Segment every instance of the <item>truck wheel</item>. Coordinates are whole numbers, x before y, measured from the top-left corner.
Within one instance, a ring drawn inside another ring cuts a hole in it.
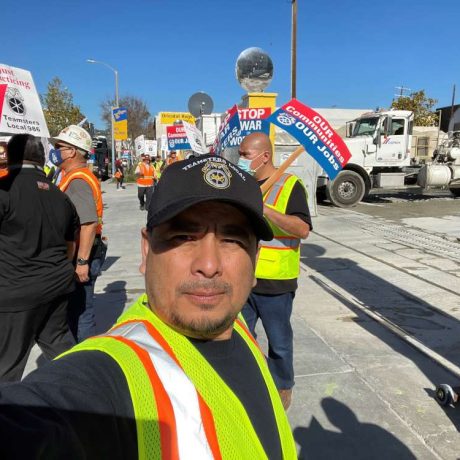
[[[449,189],[452,194],[456,197],[460,197],[460,187],[450,187]]]
[[[328,184],[326,191],[328,199],[336,206],[344,208],[354,206],[362,200],[365,192],[365,184],[363,178],[356,172],[347,170],[339,173],[336,178]]]

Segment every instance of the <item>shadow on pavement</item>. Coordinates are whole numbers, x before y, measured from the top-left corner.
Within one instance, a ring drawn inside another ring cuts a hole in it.
[[[359,266],[355,261],[343,258],[330,259],[322,256],[326,251],[323,247],[316,245],[302,245],[301,252],[301,261],[307,266],[320,273],[349,294],[359,303],[402,329],[427,347],[435,351],[456,365],[460,367],[460,346],[457,342],[460,329],[460,324],[458,320],[444,312],[439,313],[434,306],[406,291],[394,285]],[[433,372],[440,370],[433,367],[433,362],[421,353],[414,353],[412,348],[403,340],[389,340],[394,336],[381,327],[355,304],[314,275],[310,275],[312,280],[356,315],[353,321],[380,339],[399,354],[412,360],[433,384],[433,390],[438,383],[446,383],[456,386],[460,385],[453,376],[449,382],[440,382]],[[460,414],[453,408],[443,408],[458,431],[460,431]],[[451,347],[443,343],[434,343],[446,337],[451,337]]]
[[[108,330],[116,321],[123,311],[127,302],[126,281],[120,281],[122,280],[109,283],[104,289],[104,293],[95,294],[96,328],[96,333],[99,334]]]
[[[309,427],[299,427],[294,430],[294,437],[300,448],[299,459],[351,459],[356,460],[363,459],[390,459],[407,460],[416,458],[405,445],[389,432],[377,425],[368,423],[361,423],[349,407],[334,398],[328,397],[321,400],[321,405],[330,423],[340,431],[331,431],[324,428],[314,416]]]
[[[121,258],[120,257],[108,256],[105,260],[102,269],[102,271],[106,271],[107,270],[113,265],[114,265],[117,260]]]

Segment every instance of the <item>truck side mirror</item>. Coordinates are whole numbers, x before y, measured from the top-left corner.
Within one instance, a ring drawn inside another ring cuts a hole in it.
[[[387,135],[391,135],[392,131],[392,119],[393,118],[389,117],[387,119],[387,126],[386,133]]]
[[[377,128],[375,132],[373,140],[373,144],[378,145],[376,146],[381,147],[381,129],[379,128]]]
[[[348,121],[350,122],[346,122],[346,136],[347,138],[352,137],[353,131],[355,124],[356,123],[352,122]]]

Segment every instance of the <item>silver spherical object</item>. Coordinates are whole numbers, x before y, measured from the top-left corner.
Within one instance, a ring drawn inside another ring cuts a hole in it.
[[[266,52],[259,48],[252,47],[243,51],[238,57],[236,64],[236,77],[242,87],[249,92],[262,92],[270,83],[273,76],[273,64],[271,58]]]

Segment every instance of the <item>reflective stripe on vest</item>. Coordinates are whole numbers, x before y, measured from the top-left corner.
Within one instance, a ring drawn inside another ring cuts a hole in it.
[[[96,231],[97,234],[102,234],[103,208],[102,195],[99,182],[95,175],[86,167],[75,169],[64,175],[60,182],[58,186],[61,191],[65,192],[69,186],[72,180],[78,179],[82,179],[90,186],[95,204],[98,219]]]
[[[256,278],[280,280],[294,279],[298,277],[300,270],[300,239],[292,236],[282,230],[270,221],[268,221],[274,234],[274,239],[271,241],[260,241],[260,248],[256,268]],[[285,214],[291,193],[297,181],[301,181],[295,176],[285,172],[264,196],[264,203],[279,212]]]
[[[141,186],[153,186],[153,181],[156,176],[155,170],[152,165],[149,164],[148,166],[143,163],[140,163],[139,166],[141,174],[141,175],[137,180],[137,184]]]
[[[237,459],[241,458],[266,459],[266,455],[244,407],[233,392],[190,341],[161,321],[146,305],[146,296],[142,296],[133,306],[124,313],[117,324],[109,331],[108,335],[88,339],[63,355],[84,350],[98,350],[109,354],[120,366],[127,380],[136,418],[139,458],[154,459],[198,458],[203,459]],[[256,360],[268,389],[274,410],[284,459],[296,459],[296,449],[288,421],[264,357],[244,325],[238,319],[234,324],[234,332],[241,336]]]

